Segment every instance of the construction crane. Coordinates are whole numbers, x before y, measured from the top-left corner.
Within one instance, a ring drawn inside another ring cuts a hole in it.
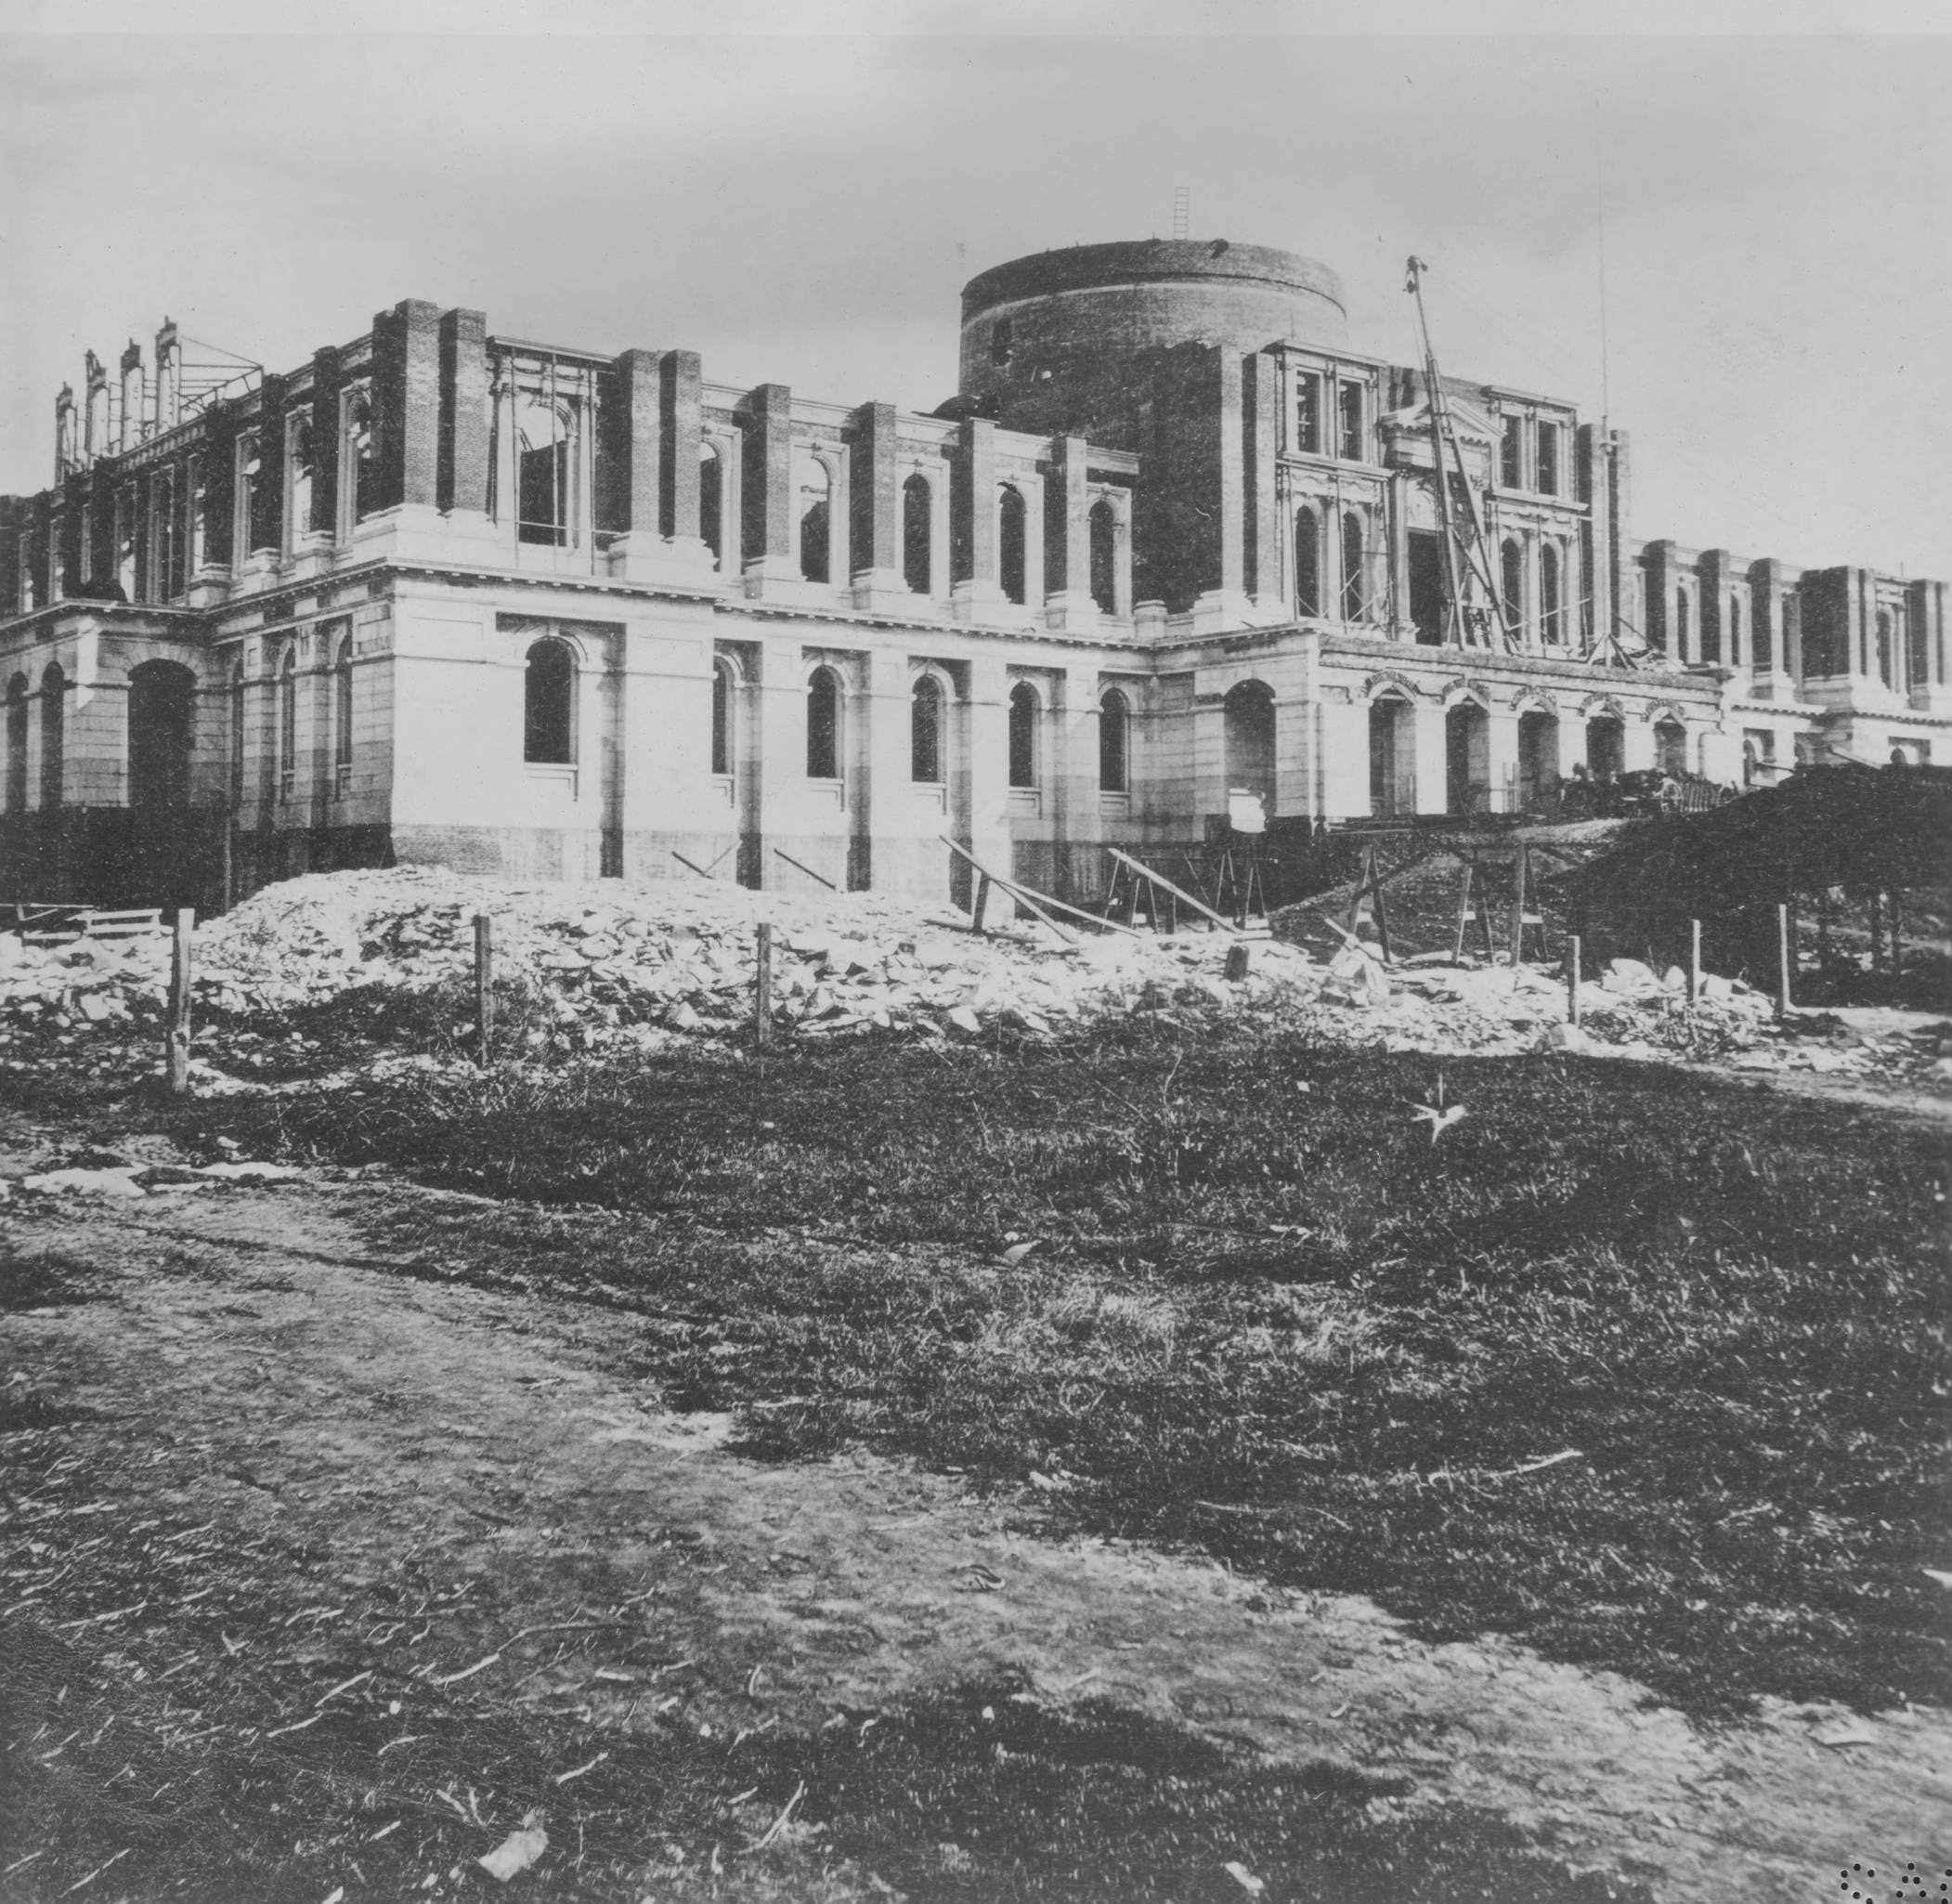
[[[1468,478],[1456,429],[1432,346],[1421,285],[1427,265],[1413,254],[1407,261],[1406,291],[1415,298],[1433,447],[1435,493],[1445,561],[1445,594],[1441,640],[1445,645],[1512,652],[1517,647],[1505,616],[1475,490]]]

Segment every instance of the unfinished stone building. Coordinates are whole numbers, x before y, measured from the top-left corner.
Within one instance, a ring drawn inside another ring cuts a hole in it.
[[[686,348],[594,353],[492,334],[482,313],[408,301],[376,316],[368,334],[278,372],[200,363],[171,327],[59,397],[54,484],[0,503],[0,680],[6,694],[0,896],[202,901],[300,870],[421,860],[539,879],[685,875],[940,893],[950,880],[943,833],[1032,883],[1087,899],[1101,885],[1106,841],[1145,850],[1201,841],[1236,789],[1259,794],[1279,830],[1287,824],[1550,808],[1565,778],[1662,764],[1750,784],[1802,758],[1952,759],[1943,584],[1630,539],[1628,442],[1549,396],[1446,378],[1442,385],[1466,485],[1498,566],[1501,639],[1471,647],[1444,642],[1445,554],[1425,376],[1353,347],[1336,275],[1307,257],[1218,240],[1085,245],[1000,265],[964,290],[958,395],[929,414],[714,384]]]

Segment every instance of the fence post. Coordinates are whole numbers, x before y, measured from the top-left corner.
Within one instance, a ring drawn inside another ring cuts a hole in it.
[[[1568,935],[1567,944],[1566,974],[1568,996],[1568,1023],[1576,1027],[1581,1024],[1581,1007],[1579,994],[1581,960],[1581,940],[1579,934]]]
[[[1690,946],[1686,983],[1686,1001],[1691,1007],[1699,1000],[1701,987],[1701,922],[1699,919],[1690,919]]]
[[[491,1063],[494,1013],[492,924],[488,914],[475,914],[474,919],[475,946],[475,1039],[477,1064],[485,1068]]]
[[[167,1083],[171,1095],[183,1098],[189,1094],[189,1070],[191,1026],[192,944],[195,910],[179,906],[175,915],[166,1032]]]
[[[760,1050],[765,1050],[772,1042],[772,928],[770,923],[758,923],[755,928],[755,1045]]]
[[[1791,1008],[1791,979],[1793,957],[1790,934],[1790,906],[1785,902],[1776,906],[1778,932],[1778,958],[1776,1014],[1779,1018],[1788,1016]]]

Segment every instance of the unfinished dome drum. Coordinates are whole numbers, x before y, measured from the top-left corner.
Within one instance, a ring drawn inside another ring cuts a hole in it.
[[[1078,432],[1109,441],[1128,440],[1134,363],[1193,343],[1249,353],[1281,341],[1334,347],[1347,343],[1347,320],[1342,281],[1327,266],[1299,254],[1215,239],[1108,242],[1042,253],[996,266],[969,281],[962,293],[959,394],[1013,427]]]

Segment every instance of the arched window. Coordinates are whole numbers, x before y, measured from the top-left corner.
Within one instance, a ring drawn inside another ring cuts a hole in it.
[[[1654,731],[1657,766],[1664,773],[1678,776],[1686,773],[1687,750],[1685,730],[1682,724],[1671,719],[1664,719],[1656,724]]]
[[[312,527],[316,460],[310,414],[302,411],[291,417],[287,424],[288,489],[287,493],[287,543],[293,548]]]
[[[1546,541],[1542,544],[1540,552],[1541,575],[1540,637],[1544,644],[1558,646],[1564,639],[1563,615],[1562,566],[1559,551],[1555,544]]]
[[[41,722],[42,748],[41,775],[41,805],[51,810],[62,804],[64,770],[65,674],[58,663],[50,663],[44,672],[42,684]]]
[[[137,808],[175,807],[188,802],[195,680],[189,668],[169,661],[150,661],[139,665],[130,673],[128,699],[128,804]]]
[[[1035,789],[1038,784],[1038,727],[1039,707],[1037,693],[1029,684],[1021,682],[1011,687],[1008,719],[1009,784],[1011,789]]]
[[[1012,486],[1004,485],[1000,492],[998,507],[998,564],[1000,586],[1008,600],[1020,606],[1026,600],[1026,506],[1022,493]]]
[[[819,780],[834,780],[841,777],[840,689],[839,678],[831,667],[816,667],[809,681],[807,702],[807,777]]]
[[[515,417],[518,506],[518,540],[525,543],[562,547],[570,543],[572,449],[575,439],[575,411],[570,402],[526,393],[518,402]]]
[[[1685,591],[1677,591],[1675,601],[1675,658],[1685,661],[1691,659],[1690,606]]]
[[[21,811],[27,804],[28,775],[27,745],[29,722],[27,676],[17,672],[8,683],[6,706],[6,746],[7,750],[6,806],[8,812]]]
[[[1120,794],[1129,791],[1129,755],[1130,703],[1120,689],[1110,688],[1100,698],[1099,732],[1100,784],[1100,791]]]
[[[1894,686],[1894,660],[1893,620],[1890,612],[1880,610],[1876,619],[1877,663],[1879,680],[1887,686]]]
[[[701,538],[711,552],[715,567],[722,567],[723,503],[722,463],[718,450],[706,443],[699,449],[699,515]]]
[[[1276,711],[1272,688],[1259,680],[1239,682],[1228,691],[1223,705],[1223,763],[1226,789],[1250,792],[1259,797],[1267,813],[1274,812],[1276,752]]]
[[[353,752],[353,637],[349,630],[340,638],[334,659],[332,682],[334,764],[336,776],[343,783],[350,774]]]
[[[926,673],[915,682],[911,706],[911,778],[917,784],[940,784],[943,779],[943,700],[939,682]]]
[[[1115,614],[1117,603],[1116,570],[1116,514],[1110,501],[1101,499],[1091,507],[1088,519],[1088,559],[1089,591],[1094,602],[1103,614]]]
[[[800,560],[802,578],[811,581],[824,583],[830,580],[829,539],[829,504],[824,500],[813,503],[802,515],[800,526]]]
[[[1522,550],[1516,541],[1507,539],[1501,545],[1500,581],[1505,627],[1513,635],[1521,635],[1524,628],[1524,574]]]
[[[234,664],[230,679],[229,698],[229,754],[228,761],[230,799],[233,808],[242,805],[244,789],[244,763],[246,727],[246,678],[244,666],[241,659]]]
[[[714,662],[712,689],[711,774],[726,777],[735,772],[734,701],[735,683],[731,664],[722,658]]]
[[[363,386],[348,395],[345,415],[345,437],[341,478],[346,493],[346,515],[355,524],[374,511],[378,503],[372,407],[370,391]]]
[[[295,788],[296,767],[297,700],[295,642],[285,647],[280,677],[279,750],[280,800],[289,801]]]
[[[1363,526],[1360,513],[1352,509],[1345,509],[1341,520],[1342,570],[1342,613],[1344,620],[1354,621],[1363,619],[1365,608],[1363,565],[1364,543]]]
[[[932,544],[932,496],[929,480],[917,473],[907,477],[902,488],[903,574],[906,586],[917,593],[929,594],[931,587]]]
[[[552,636],[534,642],[527,652],[524,690],[524,759],[526,763],[567,765],[575,763],[575,710],[578,670],[575,654],[567,644]]]
[[[1295,528],[1295,606],[1297,618],[1318,618],[1321,612],[1321,523],[1314,510],[1304,507],[1296,513]]]

